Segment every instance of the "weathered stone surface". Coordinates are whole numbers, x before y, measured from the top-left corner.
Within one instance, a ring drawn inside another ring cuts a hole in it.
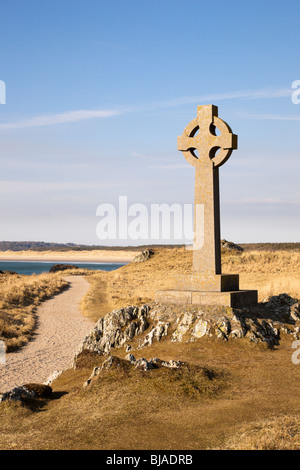
[[[135,363],[136,361],[135,356],[133,354],[129,353],[129,354],[125,356],[125,359],[132,363]]]
[[[36,398],[34,392],[29,391],[26,387],[22,386],[16,386],[10,391],[4,393],[0,395],[0,403],[6,401],[20,401],[23,399],[32,399]]]
[[[271,310],[275,318],[282,322],[288,322],[291,320],[296,321],[300,320],[300,303],[295,299],[291,297],[287,293],[283,293],[276,296],[267,297],[262,301],[266,308]]]
[[[146,371],[151,369],[153,368],[151,363],[146,360],[145,358],[140,358],[142,359],[138,359],[135,363],[135,369],[142,370]]]
[[[209,325],[208,321],[203,321],[205,320],[201,319],[197,321],[196,321],[194,326],[192,330],[191,331],[191,335],[196,338],[200,338],[206,335],[209,335]]]
[[[183,304],[187,305],[192,304],[204,306],[208,306],[212,305],[219,306],[225,306],[235,308],[246,306],[251,306],[257,304],[257,291],[253,290],[241,290],[229,292],[195,291],[182,291],[173,289],[175,290],[171,290],[157,291],[155,295],[155,301],[158,303],[168,303]]]
[[[179,319],[178,325],[175,331],[172,335],[171,341],[182,341],[184,334],[188,332],[195,321],[196,319],[195,315],[189,312],[185,313],[184,313],[180,320]]]
[[[172,369],[178,369],[184,365],[185,363],[181,361],[178,361],[170,360],[168,361],[162,361],[161,364],[162,367],[166,367]]]
[[[195,271],[204,275],[211,274],[221,274],[221,257],[220,224],[219,179],[219,167],[227,161],[233,150],[237,148],[237,136],[233,134],[229,126],[218,117],[218,108],[213,105],[197,106],[197,117],[190,122],[184,130],[182,135],[178,137],[178,150],[182,151],[185,158],[195,169],[195,237],[193,255],[193,263]],[[203,219],[196,209],[204,208]],[[221,135],[216,135],[215,128],[220,129]],[[195,150],[199,153],[196,157]],[[218,147],[219,152],[215,153]]]
[[[221,242],[221,248],[225,250],[237,252],[235,253],[242,253],[244,250],[241,246],[229,241],[222,239]]]
[[[39,398],[47,398],[51,396],[52,392],[52,387],[42,384],[30,383],[32,384],[27,384],[20,386],[15,387],[11,390],[0,395],[0,403],[6,401],[14,401],[31,400]]]
[[[167,336],[170,323],[168,322],[164,322],[158,321],[158,322],[155,327],[153,324],[151,331],[145,337],[144,341],[140,344],[139,348],[142,348],[146,346],[150,346],[155,338],[159,342],[163,336]]]
[[[148,250],[145,250],[140,254],[134,257],[135,258],[131,261],[134,263],[138,263],[147,261],[150,257],[154,255],[154,251],[150,249],[146,249]]]
[[[77,355],[84,350],[94,351],[100,354],[109,354],[111,349],[123,346],[137,335],[143,333],[148,327],[147,317],[149,309],[149,305],[145,305],[141,307],[131,306],[116,310],[108,314],[97,322],[93,330],[86,337],[81,344],[76,355]]]
[[[34,383],[30,383],[28,384],[24,384],[24,386],[22,386],[31,392],[35,393],[35,397],[40,398],[48,398],[50,397],[52,393],[52,389],[49,385]]]
[[[263,342],[267,343],[269,347],[273,347],[279,344],[280,334],[277,328],[275,328],[272,322],[263,321],[259,322],[254,320],[250,320],[251,325],[249,329],[246,334],[252,342],[256,343]]]
[[[233,340],[244,338],[256,343],[262,342],[273,348],[280,340],[280,333],[292,334],[297,340],[300,335],[299,302],[285,294],[266,299],[261,303],[250,308],[229,308],[222,306],[209,306],[200,308],[196,305],[160,304],[155,303],[138,307],[132,306],[113,311],[98,321],[95,327],[87,337],[82,342],[75,358],[75,367],[82,354],[93,354],[97,357],[94,364],[100,364],[102,355],[111,355],[113,349],[124,347],[126,352],[131,351],[126,357],[129,362],[135,363],[135,358],[132,352],[140,350],[152,345],[154,341],[160,341],[165,338],[173,342],[179,341],[197,341],[204,337],[216,337],[221,340]]]
[[[51,373],[44,383],[44,385],[46,385],[50,386],[54,380],[58,378],[62,373],[64,371],[60,371],[56,370],[55,371]]]
[[[208,274],[204,276],[200,273],[194,273],[191,275],[178,275],[176,278],[176,290],[183,291],[193,291],[200,292],[198,291],[211,292],[222,292],[239,291],[239,275],[233,274]]]
[[[173,360],[165,361],[155,357],[150,359],[149,361],[145,358],[141,358],[137,360],[131,358],[131,360],[127,359],[121,359],[116,356],[109,356],[103,363],[102,367],[95,367],[92,372],[91,376],[89,378],[83,385],[84,389],[90,385],[94,378],[98,376],[106,370],[114,368],[125,370],[135,369],[141,371],[149,371],[155,369],[166,368],[176,370],[186,366],[186,363],[181,361],[175,361]]]

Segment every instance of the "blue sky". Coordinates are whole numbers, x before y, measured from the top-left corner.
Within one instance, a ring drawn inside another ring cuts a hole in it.
[[[239,136],[239,148],[220,170],[222,237],[237,242],[300,241],[300,191],[299,187],[300,153],[300,106],[292,103],[292,82],[300,78],[299,63],[299,3],[266,0],[249,2],[234,1],[166,0],[137,1],[133,0],[12,0],[1,2],[0,80],[6,83],[6,104],[0,104],[0,211],[2,240],[36,240],[101,244],[96,235],[96,208],[101,203],[117,203],[119,196],[127,195],[129,203],[193,203],[194,172],[177,149],[177,137],[196,115],[197,105],[213,103],[219,107],[219,114]]]

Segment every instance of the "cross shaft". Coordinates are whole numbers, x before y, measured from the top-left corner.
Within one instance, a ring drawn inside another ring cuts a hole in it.
[[[237,137],[226,123],[218,117],[218,108],[212,104],[197,107],[197,118],[191,121],[186,127],[182,135],[178,137],[178,150],[182,151],[186,159],[195,169],[195,191],[194,224],[193,267],[195,272],[208,275],[221,274],[220,220],[219,173],[219,167],[227,161],[233,150],[237,148]],[[216,128],[220,131],[220,135],[216,135]],[[194,151],[197,150],[198,156]]]

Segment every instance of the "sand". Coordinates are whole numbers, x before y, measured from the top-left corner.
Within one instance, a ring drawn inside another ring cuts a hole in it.
[[[83,316],[79,309],[80,300],[89,291],[89,284],[85,278],[80,276],[66,276],[65,279],[70,282],[70,288],[41,304],[37,310],[38,323],[33,339],[25,346],[19,350],[6,355],[6,365],[0,365],[0,392],[2,393],[11,389],[15,386],[31,382],[43,383],[54,370],[63,370],[72,366],[74,355],[78,348],[81,341],[90,331],[94,325],[90,320]]]
[[[47,261],[60,262],[64,261],[73,262],[79,261],[83,262],[122,263],[130,262],[135,256],[141,253],[141,250],[133,251],[119,250],[121,251],[95,250],[90,251],[86,250],[57,252],[53,251],[40,251],[40,252],[28,250],[24,251],[0,251],[0,261]]]

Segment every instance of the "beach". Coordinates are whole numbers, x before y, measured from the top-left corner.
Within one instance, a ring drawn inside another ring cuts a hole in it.
[[[43,261],[60,262],[64,261],[73,263],[80,262],[118,263],[127,263],[132,261],[135,256],[141,253],[141,250],[134,251],[118,250],[85,250],[77,251],[73,250],[67,251],[41,251],[25,250],[23,251],[0,251],[0,261]]]

